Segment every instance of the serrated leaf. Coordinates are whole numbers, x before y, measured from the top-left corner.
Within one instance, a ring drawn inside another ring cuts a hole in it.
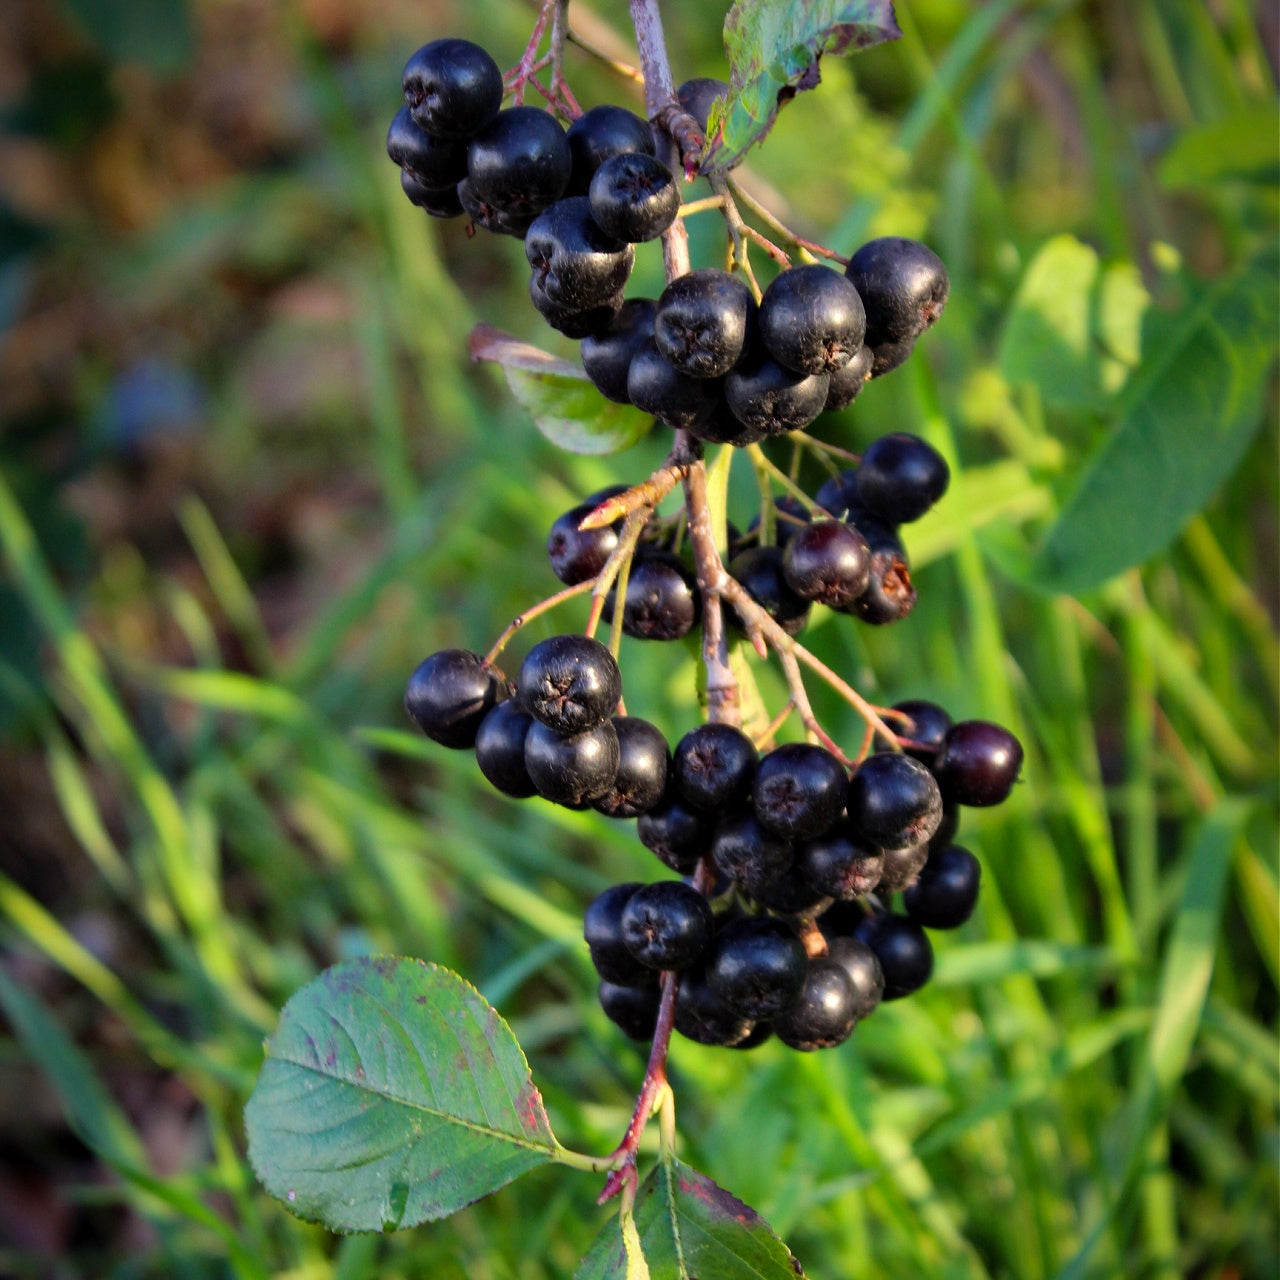
[[[1223,119],[1186,129],[1163,156],[1158,171],[1161,184],[1170,189],[1199,188],[1209,183],[1225,181],[1250,181],[1274,185],[1280,175],[1280,136],[1276,129],[1276,115],[1274,103],[1245,108]]]
[[[795,1280],[804,1273],[784,1243],[755,1211],[702,1174],[677,1160],[661,1161],[638,1189],[632,1213],[650,1280]],[[574,1280],[633,1280],[640,1273],[619,1220],[612,1221],[598,1237],[579,1269]]]
[[[1089,462],[1079,486],[1048,534],[1034,562],[1034,576],[1051,589],[1078,592],[1094,586],[1163,550],[1236,467],[1262,419],[1268,373],[1274,359],[1275,301],[1278,278],[1276,250],[1270,248],[1233,275],[1213,286],[1197,303],[1172,320],[1150,313],[1144,329],[1144,358],[1120,400],[1118,425]]]
[[[724,43],[730,67],[730,93],[714,106],[708,124],[708,139],[699,165],[703,174],[721,173],[734,165],[744,153],[770,131],[780,105],[802,90],[815,87],[819,80],[818,61],[823,54],[840,55],[858,51],[901,36],[890,0],[737,0],[725,18]]]
[[[291,998],[266,1048],[267,1058],[245,1112],[250,1161],[265,1187],[299,1216],[341,1231],[385,1231],[446,1216],[556,1156],[557,1144],[523,1054],[509,1027],[472,986],[446,968],[397,957],[363,957],[329,968]]]
[[[1047,241],[1028,266],[1009,313],[1000,345],[999,361],[1002,374],[1010,383],[1033,383],[1048,404],[1071,409],[1104,407],[1122,387],[1139,359],[1141,323],[1150,299],[1136,267],[1129,262],[1103,266],[1093,248],[1066,234]]]
[[[630,406],[617,404],[604,398],[589,380],[583,369],[484,324],[472,330],[469,345],[472,359],[500,364],[515,398],[532,415],[540,432],[552,443],[569,452],[588,455],[603,455],[627,448],[641,440],[653,426],[653,418]]]

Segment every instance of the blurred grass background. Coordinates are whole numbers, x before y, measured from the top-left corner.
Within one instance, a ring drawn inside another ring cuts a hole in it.
[[[607,883],[656,874],[632,833],[598,818],[496,798],[467,759],[405,735],[399,696],[416,661],[443,645],[484,649],[510,617],[554,588],[541,543],[553,517],[594,486],[643,477],[664,452],[656,437],[612,459],[569,458],[545,443],[490,372],[467,366],[466,332],[479,319],[548,343],[527,301],[520,244],[429,223],[402,199],[382,142],[407,53],[443,32],[475,37],[512,65],[534,13],[516,2],[11,0],[0,33],[0,1055],[0,1275],[19,1277],[569,1277],[602,1219],[590,1177],[547,1168],[449,1221],[390,1237],[337,1238],[295,1221],[257,1189],[243,1159],[242,1111],[279,1005],[325,964],[372,948],[428,957],[469,976],[514,1024],[565,1143],[608,1151],[624,1129],[643,1059],[599,1014],[579,931],[582,904]],[[825,68],[822,89],[791,104],[751,167],[798,226],[846,253],[874,233],[922,236],[952,272],[951,307],[908,366],[871,388],[823,434],[852,449],[887,429],[920,431],[946,452],[957,477],[942,511],[908,533],[922,599],[910,621],[882,633],[819,620],[812,646],[881,701],[918,695],[1014,726],[1029,750],[1023,785],[999,812],[967,814],[962,838],[984,861],[984,897],[971,924],[938,942],[939,974],[926,992],[878,1012],[841,1051],[808,1057],[773,1046],[742,1056],[677,1043],[672,1068],[685,1158],[760,1210],[816,1277],[1275,1276],[1277,1269],[1277,447],[1275,391],[1245,461],[1164,555],[1080,598],[1040,590],[1017,571],[1107,430],[1125,363],[1082,397],[1010,356],[1008,333],[1026,270],[1053,237],[1072,235],[1146,288],[1157,311],[1185,305],[1189,280],[1223,278],[1276,236],[1276,10],[1240,1],[908,0],[901,42]],[[696,721],[690,651],[626,643],[627,704],[676,738]],[[718,6],[695,2],[665,14],[677,77],[724,73]],[[581,102],[637,101],[631,88],[577,53],[569,77]],[[625,55],[624,5],[571,15],[585,36]],[[716,215],[698,217],[694,260],[719,262]],[[835,737],[858,740],[851,712],[813,691]],[[735,472],[731,517],[750,519],[753,481]],[[642,252],[633,291],[655,292],[661,263]],[[572,605],[516,644],[582,624]]]

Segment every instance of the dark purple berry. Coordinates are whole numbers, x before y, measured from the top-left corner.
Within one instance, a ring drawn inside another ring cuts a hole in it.
[[[940,499],[948,487],[950,475],[947,463],[933,447],[918,437],[908,433],[897,432],[878,437],[865,451],[856,478],[857,493],[862,504],[878,518],[892,524],[906,523],[918,519]]]
[[[698,962],[710,945],[713,929],[713,916],[706,898],[695,889],[679,881],[660,881],[638,890],[629,899],[622,913],[621,922],[624,942],[633,956],[646,967],[657,970],[683,970]]]
[[[725,819],[718,824],[711,845],[711,856],[717,870],[753,894],[761,892],[787,872],[793,863],[793,849],[791,843],[762,826],[752,813],[741,813]]]
[[[564,307],[581,310],[600,305],[623,288],[630,274],[634,259],[634,249],[606,234],[592,218],[589,202],[583,197],[569,197],[555,202],[534,220],[525,236],[525,253],[535,278],[548,299]]]
[[[525,745],[525,765],[539,795],[552,802],[572,808],[581,807],[602,796],[614,785],[619,765],[619,742],[613,724],[608,721],[576,734],[565,736],[535,720],[528,730]]]
[[[589,195],[593,217],[608,234],[631,245],[654,240],[669,228],[675,220],[680,204],[680,191],[669,168],[650,154],[621,154],[610,158],[601,165],[590,182]]]
[[[752,898],[759,906],[788,917],[813,919],[823,914],[831,906],[831,899],[828,895],[818,892],[800,877],[793,865],[788,871],[769,883],[750,887],[749,891]]]
[[[684,274],[671,281],[660,296],[655,317],[655,338],[662,355],[676,368],[688,376],[703,379],[722,377],[734,367],[742,354],[756,305],[747,285],[739,278],[719,269],[701,269]]]
[[[856,521],[859,515],[865,514],[857,496],[856,481],[857,468],[852,468],[844,471],[833,477],[829,477],[820,487],[815,496],[815,501],[818,506],[837,519],[843,519],[847,517]]]
[[[677,800],[668,798],[661,806],[640,815],[637,822],[637,834],[642,844],[654,853],[665,865],[682,874],[690,874],[696,869],[699,859],[709,851],[715,829],[712,820],[691,810]]]
[[[676,792],[690,808],[700,813],[715,814],[725,813],[745,801],[750,792],[758,761],[758,752],[751,740],[739,729],[722,723],[706,723],[686,733],[677,744],[673,756],[672,775]]]
[[[945,798],[955,803],[977,807],[996,805],[1007,799],[1018,777],[1023,760],[1023,750],[1017,738],[1005,728],[990,722],[974,720],[957,723],[949,730],[932,767]]]
[[[389,126],[386,142],[387,152],[392,161],[411,174],[423,187],[437,191],[454,188],[466,175],[467,148],[464,141],[439,138],[425,131],[415,122],[407,106],[399,110]]]
[[[443,138],[468,138],[492,121],[498,114],[503,94],[502,74],[493,58],[480,46],[460,38],[445,38],[430,42],[417,50],[406,64],[402,79],[405,101],[416,123],[428,132]]]
[[[456,193],[459,203],[473,224],[495,234],[508,235],[522,240],[537,214],[536,209],[519,207],[508,210],[497,206],[480,197],[468,179],[464,179],[457,184]]]
[[[759,338],[772,359],[791,371],[810,374],[831,374],[846,366],[861,347],[866,323],[861,297],[848,278],[820,264],[796,266],[781,273],[767,286],[759,307]]]
[[[658,987],[638,988],[602,981],[598,989],[598,998],[604,1012],[629,1038],[640,1041],[651,1041],[655,1031],[661,997]]]
[[[691,631],[699,619],[701,599],[694,576],[674,555],[656,551],[637,556],[633,562],[627,579],[623,613],[623,629],[626,634],[639,639],[666,641],[681,639]],[[612,622],[616,596],[615,590],[607,598],[602,617],[607,624]]]
[[[805,949],[793,927],[785,921],[766,917],[740,919],[730,922],[716,935],[706,969],[707,984],[733,1009],[751,1020],[770,1018],[787,1010],[799,999],[809,967]]]
[[[927,765],[932,765],[947,733],[952,726],[951,718],[944,708],[925,700],[905,700],[894,704],[893,710],[901,712],[910,717],[910,723],[905,723],[895,717],[889,721],[890,726],[901,737],[919,745],[904,747],[906,753],[920,760]]]
[[[862,897],[876,889],[880,880],[884,859],[880,849],[867,844],[855,836],[847,821],[842,820],[824,834],[797,846],[795,857],[796,874],[817,892],[840,900],[850,900]]]
[[[759,764],[753,788],[753,803],[756,816],[765,827],[789,840],[802,840],[816,837],[829,829],[839,817],[844,807],[848,776],[844,767],[831,752],[820,746],[803,743],[781,745],[765,755]]]
[[[475,740],[476,762],[482,774],[498,791],[515,798],[527,798],[537,793],[537,789],[529,775],[525,763],[525,744],[528,731],[534,720],[515,699],[508,699],[489,711],[479,725]]]
[[[730,574],[788,635],[795,636],[802,630],[808,620],[810,604],[795,593],[787,583],[783,570],[783,550],[776,546],[764,546],[747,549],[734,556],[728,567]]]
[[[783,494],[774,501],[775,514],[773,543],[781,548],[786,548],[790,541],[807,526],[811,518],[809,509],[796,497],[790,494]],[[754,532],[760,528],[761,521],[759,515],[755,515],[748,526],[748,533]]]
[[[746,1039],[752,1031],[752,1022],[728,1006],[710,987],[703,972],[682,975],[676,1002],[674,1026],[676,1030],[687,1038],[703,1044],[725,1046],[737,1045]]]
[[[857,1020],[855,991],[852,980],[842,965],[828,958],[820,957],[810,962],[806,979],[799,1000],[791,1009],[774,1020],[774,1033],[782,1042],[795,1049],[807,1051],[837,1046],[849,1037]]]
[[[551,527],[547,540],[547,552],[553,571],[558,579],[569,585],[579,584],[597,576],[617,545],[621,521],[598,528],[582,529],[580,523],[588,517],[598,504],[583,503],[572,508],[558,517]]]
[[[879,960],[884,976],[884,1000],[895,1000],[913,993],[927,982],[933,971],[933,949],[926,934],[918,924],[906,917],[890,913],[878,913],[865,918],[854,930],[854,938],[868,945]]]
[[[784,576],[788,585],[799,597],[835,608],[847,607],[867,590],[870,580],[873,556],[866,540],[855,527],[837,520],[822,520],[810,523],[798,531],[786,544],[783,566]]]
[[[722,402],[722,386],[719,381],[693,377],[681,372],[662,355],[653,337],[648,337],[635,351],[628,370],[627,391],[630,402],[638,408],[659,418],[674,429],[690,430],[710,418]]]
[[[886,848],[883,852],[883,861],[881,879],[878,889],[882,893],[889,894],[903,891],[913,885],[930,857],[930,846],[928,840],[896,848]]]
[[[622,682],[617,663],[607,647],[592,638],[575,634],[555,635],[535,645],[522,664],[518,679],[518,689],[522,703],[535,718],[558,734],[574,734],[597,726],[610,718],[621,696]]]
[[[711,108],[716,99],[726,97],[730,91],[730,86],[725,80],[705,77],[687,80],[677,88],[677,98],[682,109],[695,119],[705,133],[707,129]]]
[[[448,748],[461,749],[473,748],[480,724],[490,710],[506,696],[506,688],[495,672],[484,665],[480,656],[467,650],[447,649],[431,654],[415,670],[407,683],[404,702],[409,716],[430,739]]]
[[[602,332],[610,327],[623,305],[624,297],[621,290],[598,305],[579,310],[553,301],[547,296],[536,275],[530,278],[529,291],[531,300],[535,308],[550,327],[574,340],[580,340]]]
[[[845,271],[859,292],[866,311],[866,343],[873,348],[889,343],[911,343],[941,315],[949,294],[949,282],[944,265],[934,252],[921,243],[901,237],[884,237],[865,244],[854,254]]]
[[[586,195],[593,176],[604,162],[620,154],[638,153],[654,156],[653,134],[648,122],[625,108],[614,104],[604,104],[590,108],[570,124],[567,133],[573,164],[569,194]]]
[[[872,375],[874,357],[870,349],[863,344],[844,367],[831,373],[823,412],[829,412],[841,410],[852,404]]]
[[[619,742],[619,763],[614,783],[609,790],[592,802],[594,808],[612,818],[632,818],[650,811],[662,800],[667,782],[670,755],[665,737],[655,725],[638,717],[614,717],[612,722]]]
[[[859,1020],[869,1015],[880,1003],[884,996],[885,980],[883,971],[875,952],[863,942],[851,937],[838,937],[829,944],[828,958],[841,966],[850,977],[854,988],[854,1013]]]
[[[806,427],[823,411],[828,391],[829,378],[827,374],[794,373],[760,351],[748,353],[729,373],[725,380],[725,397],[732,414],[745,426],[761,432],[766,436],[776,436]]]
[[[918,879],[904,894],[903,905],[908,915],[919,924],[928,928],[943,929],[955,928],[965,923],[973,913],[980,889],[981,867],[977,858],[968,850],[956,845],[949,845],[932,852]]]
[[[652,337],[655,302],[650,299],[628,299],[607,327],[582,339],[580,354],[585,371],[600,393],[615,403],[630,404],[627,386],[631,360],[642,344]]]
[[[454,186],[439,190],[426,188],[408,169],[402,169],[400,175],[401,188],[406,197],[416,206],[423,209],[430,216],[442,219],[452,218],[460,215],[465,211]]]
[[[911,578],[909,563],[905,549],[894,528],[875,519],[859,516],[855,523],[871,551],[871,568],[867,589],[842,611],[851,614],[872,625],[885,625],[899,621],[909,615],[916,603],[917,593]]]
[[[878,752],[866,757],[853,776],[848,787],[848,816],[851,826],[859,837],[878,847],[898,849],[928,841],[941,821],[942,801],[938,785],[928,768],[919,761],[900,753]]]
[[[471,139],[468,149],[468,180],[477,197],[496,208],[512,212],[540,212],[561,197],[569,181],[572,162],[568,141],[560,124],[547,112],[531,106],[514,106],[504,110]]]
[[[655,987],[657,974],[639,963],[625,946],[622,929],[622,913],[631,896],[643,887],[638,881],[610,886],[589,903],[584,914],[584,935],[594,965],[601,978],[610,983],[628,987]]]
[[[867,346],[871,359],[870,378],[877,378],[893,371],[905,363],[914,350],[915,339],[899,342],[882,342],[874,346]]]

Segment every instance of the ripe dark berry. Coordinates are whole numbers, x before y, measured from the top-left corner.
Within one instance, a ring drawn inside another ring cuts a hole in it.
[[[650,154],[620,154],[605,160],[590,181],[589,195],[593,217],[608,234],[630,244],[643,243],[657,238],[673,224],[680,205],[680,191],[669,168]]]
[[[857,523],[858,517],[866,514],[857,496],[856,481],[857,468],[842,471],[838,476],[828,478],[820,487],[815,495],[815,503],[832,516],[841,519],[847,518]]]
[[[869,1015],[883,999],[885,983],[883,970],[874,951],[864,943],[852,937],[839,937],[829,942],[828,957],[843,968],[851,979],[855,991],[854,1006],[855,1015],[859,1020]]]
[[[538,275],[530,277],[529,292],[530,298],[535,308],[550,327],[572,339],[579,340],[604,331],[612,324],[623,304],[624,298],[621,290],[600,304],[583,309],[578,309],[555,302],[548,297],[540,284]]]
[[[746,426],[773,436],[804,428],[822,412],[828,391],[829,375],[795,373],[757,350],[745,356],[725,379],[725,397],[732,414]]]
[[[712,820],[695,812],[678,801],[668,798],[661,806],[640,815],[637,824],[637,834],[642,844],[653,852],[665,865],[682,874],[690,874],[695,870],[700,858],[709,851],[714,831]]]
[[[909,615],[916,603],[917,593],[911,578],[909,563],[905,549],[894,528],[875,519],[861,516],[856,520],[856,527],[866,540],[871,552],[871,569],[867,589],[843,610],[873,625],[885,625],[899,621]]]
[[[844,367],[831,373],[823,412],[838,411],[853,403],[872,375],[873,363],[873,353],[863,344]]]
[[[493,670],[482,665],[482,658],[473,652],[448,648],[430,655],[413,672],[406,686],[405,707],[410,717],[429,738],[446,747],[460,749],[473,748],[480,724],[490,709],[507,696],[505,686]]]
[[[779,274],[767,287],[760,303],[759,330],[761,341],[771,357],[787,369],[808,374],[830,374],[846,366],[861,347],[866,325],[862,300],[848,278],[824,266],[816,264],[796,266]]]
[[[683,975],[677,997],[674,1024],[680,1034],[696,1042],[709,1045],[730,1046],[743,1042],[752,1032],[752,1023],[725,1003],[710,987],[703,972],[695,972]]]
[[[537,789],[529,775],[525,763],[525,741],[533,719],[520,705],[517,699],[508,699],[489,711],[479,725],[475,740],[476,762],[482,774],[498,791],[515,798],[527,798],[537,793]]]
[[[597,576],[617,544],[621,521],[598,528],[584,529],[579,527],[597,504],[583,503],[572,508],[558,517],[551,527],[547,540],[547,552],[554,574],[563,582],[569,585],[579,584]]]
[[[751,740],[739,729],[722,723],[706,723],[686,733],[677,744],[673,756],[672,775],[676,792],[690,808],[700,813],[717,814],[724,813],[742,803],[750,793],[758,761],[758,752]]]
[[[905,523],[918,519],[940,499],[948,487],[950,475],[947,463],[933,447],[919,437],[906,433],[897,432],[878,437],[865,451],[856,478],[858,496],[863,505],[877,517],[891,524]]]
[[[585,195],[593,176],[604,162],[616,155],[632,153],[654,154],[653,135],[648,122],[625,108],[614,104],[603,104],[590,108],[570,124],[567,134],[573,164],[570,194]]]
[[[459,216],[465,211],[458,195],[456,188],[451,187],[440,190],[430,189],[421,184],[408,169],[401,169],[400,180],[402,191],[410,201],[433,217],[445,219]]]
[[[1023,760],[1023,750],[1017,738],[1005,728],[990,722],[974,720],[957,723],[949,730],[932,767],[945,797],[955,803],[977,807],[996,805],[1007,799],[1018,777]]]
[[[853,775],[848,788],[848,818],[853,829],[862,839],[882,848],[901,848],[927,841],[938,827],[942,813],[942,800],[937,783],[927,767],[907,755],[890,752],[879,752],[868,756]]]
[[[742,354],[756,305],[746,284],[737,277],[719,269],[701,269],[684,274],[671,281],[660,296],[655,317],[655,337],[659,350],[673,366],[688,376],[702,379],[722,377],[732,369]]]
[[[608,721],[576,734],[565,736],[535,720],[528,730],[525,745],[525,763],[530,777],[542,798],[570,808],[583,807],[604,794],[614,785],[619,765],[619,742],[613,724]]]
[[[808,619],[810,606],[808,601],[798,596],[787,583],[783,571],[783,552],[778,546],[763,546],[748,549],[735,555],[728,566],[729,574],[737,580],[753,599],[790,635],[795,636],[803,629]]]
[[[632,358],[641,345],[651,337],[656,303],[650,299],[628,299],[606,329],[583,338],[580,353],[585,372],[601,394],[615,403],[630,404],[627,387],[628,375]]]
[[[467,147],[464,141],[439,138],[427,132],[414,122],[407,106],[401,108],[393,118],[386,139],[387,152],[392,161],[411,174],[423,187],[437,191],[447,188],[452,189],[466,176]]]
[[[713,916],[706,898],[695,889],[679,881],[660,881],[638,890],[629,899],[622,913],[621,922],[624,942],[633,956],[648,968],[659,970],[682,970],[699,961],[710,944],[713,930]]]
[[[740,813],[725,819],[717,826],[710,851],[716,869],[753,894],[760,892],[787,872],[793,863],[792,843],[763,827],[752,813]]]
[[[879,961],[884,975],[884,1000],[895,1000],[913,993],[927,982],[933,971],[933,949],[926,934],[918,924],[906,917],[890,913],[877,913],[864,919],[855,929],[853,936],[871,948]]]
[[[886,894],[900,892],[907,889],[916,882],[930,855],[929,841],[922,841],[898,848],[888,848],[883,851],[883,863],[879,891]]]
[[[722,384],[714,380],[691,377],[681,372],[661,354],[653,337],[648,337],[635,351],[628,371],[627,390],[629,401],[638,408],[659,418],[673,428],[689,430],[708,419],[722,403]]]
[[[617,818],[632,818],[651,810],[661,801],[666,787],[670,756],[666,739],[656,725],[637,717],[614,717],[612,722],[619,742],[619,763],[614,783],[609,790],[592,802],[593,807],[606,815]]]
[[[740,448],[756,443],[765,438],[765,432],[744,426],[731,412],[726,402],[721,398],[717,402],[711,414],[688,429],[690,434],[703,442],[713,444],[730,444]],[[718,380],[714,385],[722,387]]]
[[[851,1034],[857,1019],[855,1008],[856,993],[851,978],[842,965],[826,957],[821,957],[812,961],[799,999],[791,1009],[774,1020],[774,1034],[784,1043],[795,1049],[808,1051],[835,1046],[843,1042]]]
[[[631,1039],[642,1041],[651,1040],[655,1031],[661,997],[660,991],[656,986],[645,988],[630,987],[602,981],[598,989],[598,999],[605,1014]]]
[[[795,857],[795,872],[817,892],[837,899],[850,900],[864,896],[876,889],[880,880],[884,859],[880,849],[869,845],[856,836],[847,821],[841,821],[824,834],[797,846]]]
[[[844,807],[848,776],[845,769],[832,753],[820,746],[803,743],[783,744],[765,755],[758,767],[753,789],[753,803],[756,816],[765,827],[787,839],[798,840],[813,838],[828,830],[839,817]]]
[[[711,108],[716,99],[726,97],[730,90],[729,84],[723,80],[708,77],[692,79],[684,82],[677,88],[677,98],[682,109],[694,118],[705,133],[708,123]]]
[[[471,139],[468,150],[468,180],[478,198],[497,208],[508,211],[540,212],[562,196],[570,177],[572,161],[568,142],[560,124],[548,113],[535,107],[514,106],[502,111]]]
[[[405,101],[416,123],[428,132],[444,138],[467,138],[479,131],[498,114],[503,94],[502,74],[493,58],[481,47],[464,39],[446,38],[433,41],[417,50],[406,63],[402,79]]]
[[[757,904],[771,911],[787,917],[813,919],[821,915],[831,906],[831,898],[815,890],[799,876],[793,864],[791,868],[772,882],[750,888],[750,895]]]
[[[788,585],[799,597],[835,608],[845,608],[865,592],[870,582],[872,555],[866,540],[854,526],[835,520],[822,520],[810,523],[795,533],[786,544],[783,565],[784,576]]]
[[[772,1017],[792,1007],[800,997],[809,965],[805,949],[793,927],[785,921],[766,917],[740,919],[730,922],[716,935],[706,969],[707,984],[731,1007],[752,1021]]]
[[[912,354],[915,344],[914,340],[898,342],[883,342],[874,346],[866,345],[871,357],[871,366],[870,377],[877,378],[900,367]]]
[[[581,732],[609,720],[621,696],[622,682],[617,663],[607,647],[592,638],[575,634],[555,635],[535,645],[522,664],[518,679],[518,688],[522,703],[534,717],[556,733],[565,735]]]
[[[968,850],[956,845],[949,845],[932,852],[918,879],[904,894],[903,905],[908,915],[919,924],[928,928],[947,929],[959,927],[969,919],[975,907],[980,889],[981,867],[977,858]]]
[[[584,934],[595,969],[606,982],[629,987],[656,987],[657,973],[639,963],[625,946],[622,929],[622,912],[632,895],[643,887],[639,882],[630,882],[609,887],[589,903],[584,914]]]
[[[699,619],[701,600],[693,574],[673,555],[663,552],[650,552],[635,557],[628,576],[623,611],[623,629],[626,634],[641,639],[668,641],[681,639],[691,631]],[[608,595],[602,616],[607,623],[612,623],[616,591]]]
[[[589,202],[583,197],[570,197],[557,201],[540,214],[530,226],[525,238],[525,253],[534,275],[547,298],[559,305],[580,310],[600,305],[624,287],[634,262],[634,249],[606,234],[592,218]]]
[[[466,214],[473,224],[493,233],[507,235],[522,240],[539,210],[531,208],[518,207],[508,210],[497,206],[481,198],[467,179],[457,183],[456,193],[458,200]]]
[[[890,721],[890,725],[900,736],[920,745],[905,748],[906,753],[920,760],[927,765],[932,765],[947,733],[952,726],[951,718],[944,708],[925,700],[906,700],[894,704],[893,710],[901,712],[912,718],[908,725],[895,718]]]
[[[846,269],[846,274],[858,290],[866,311],[866,343],[873,348],[886,343],[911,343],[942,314],[949,292],[949,283],[945,267],[935,253],[919,242],[900,237],[886,237],[866,243],[854,254]]]

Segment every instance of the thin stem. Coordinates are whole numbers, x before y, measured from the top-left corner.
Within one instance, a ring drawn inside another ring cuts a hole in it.
[[[788,227],[764,205],[758,201],[738,183],[731,179],[726,179],[726,183],[733,195],[739,201],[776,234],[812,255],[826,258],[847,265],[849,259],[821,245],[800,236]]]
[[[846,767],[850,767],[852,763],[830,736],[823,730],[814,713],[804,686],[802,673],[796,655],[792,652],[779,652],[779,660],[791,694],[791,699],[800,715],[807,733],[830,752]]]
[[[706,211],[723,209],[723,197],[716,195],[681,204],[677,212],[677,217],[682,218]]]
[[[568,30],[566,36],[567,42],[573,44],[623,78],[643,86],[644,78],[640,69],[613,57],[581,35],[578,31]]]
[[[791,437],[796,443],[804,445],[819,455],[829,455],[857,463],[861,462],[861,455],[820,440],[804,431],[792,431]]]
[[[759,444],[747,446],[747,451],[758,473],[776,480],[787,493],[794,497],[811,512],[826,514],[822,508],[785,472],[769,459]]]
[[[592,590],[594,579],[589,579],[567,587],[527,609],[515,617],[502,633],[483,659],[482,666],[490,667],[506,645],[518,630],[534,619],[549,611],[565,601]]]
[[[539,60],[537,54],[557,0],[545,0],[541,6],[527,45],[517,66],[504,82],[514,91],[514,100],[517,105],[523,104],[525,87],[538,67],[545,65],[550,59],[549,55]]]
[[[563,69],[565,48],[568,36],[568,0],[554,0],[554,7],[550,45],[552,73],[551,78],[551,91],[565,105],[574,120],[583,114],[565,79]]]

